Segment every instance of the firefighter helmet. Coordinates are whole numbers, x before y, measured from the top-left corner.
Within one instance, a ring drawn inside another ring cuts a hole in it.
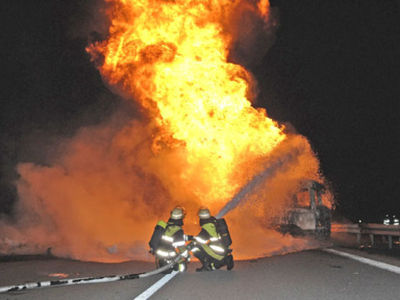
[[[170,215],[171,219],[175,220],[179,220],[184,218],[185,214],[185,211],[183,207],[179,206],[177,206],[171,211]]]
[[[198,212],[198,215],[200,219],[207,219],[211,217],[211,216],[210,212],[208,208],[200,208]]]

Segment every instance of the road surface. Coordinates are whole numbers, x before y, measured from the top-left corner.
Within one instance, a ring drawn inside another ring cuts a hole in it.
[[[331,299],[400,299],[400,275],[392,272],[381,269],[347,258],[319,250],[311,250],[249,261],[237,261],[233,271],[220,270],[212,272],[196,273],[194,268],[199,267],[198,263],[192,263],[186,273],[178,274],[152,296],[151,299]],[[119,274],[148,271],[152,269],[153,265],[149,263],[132,262],[117,264],[106,264],[75,262],[53,259],[55,260],[11,262],[0,263],[0,286],[39,280],[49,280],[48,273],[67,273],[71,277],[81,277],[85,276]],[[165,275],[158,275],[148,278],[115,282],[35,289],[4,294],[0,294],[0,299],[20,300],[25,299],[133,299],[162,278]],[[394,260],[394,265],[399,264]]]

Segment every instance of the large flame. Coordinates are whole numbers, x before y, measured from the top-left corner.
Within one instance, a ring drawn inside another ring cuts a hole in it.
[[[82,129],[72,138],[60,144],[45,166],[23,163],[17,167],[21,177],[17,184],[20,199],[16,208],[17,222],[0,222],[0,252],[28,253],[45,251],[51,247],[52,253],[73,258],[106,261],[132,259],[148,259],[147,244],[157,218],[168,218],[169,210],[176,204],[184,205],[188,212],[186,223],[195,225],[186,229],[193,235],[199,230],[195,213],[200,206],[208,205],[214,215],[258,173],[268,174],[267,178],[252,189],[238,206],[226,216],[231,231],[235,258],[249,258],[296,250],[306,246],[304,241],[281,235],[267,228],[274,216],[281,214],[303,179],[320,179],[318,162],[307,140],[301,135],[284,133],[284,128],[268,117],[265,110],[251,106],[255,96],[255,82],[248,71],[228,58],[237,36],[243,36],[237,21],[243,13],[268,23],[269,9],[268,1],[236,0],[108,0],[108,15],[111,24],[107,40],[90,45],[87,49],[97,63],[106,82],[126,98],[140,103],[146,117],[139,120],[122,118],[118,115],[100,126]],[[264,172],[269,166],[274,166],[274,172]]]
[[[247,162],[268,154],[286,137],[274,121],[267,117],[264,109],[256,109],[251,106],[251,95],[252,77],[242,66],[227,61],[232,38],[227,26],[240,1],[189,1],[185,0],[171,1],[149,0],[147,1],[111,1],[112,7],[109,12],[111,20],[110,36],[107,40],[90,47],[90,52],[104,55],[104,63],[100,68],[102,73],[110,83],[117,86],[148,109],[151,116],[162,130],[155,138],[153,150],[157,152],[157,145],[161,140],[166,147],[184,147],[187,164],[181,175],[182,184],[191,184],[195,194],[203,204],[213,205],[227,201],[243,182],[240,177],[231,174],[241,172],[240,167],[245,168]],[[255,10],[260,9],[259,14],[266,14],[268,10],[268,3],[262,0],[258,6],[248,7]]]

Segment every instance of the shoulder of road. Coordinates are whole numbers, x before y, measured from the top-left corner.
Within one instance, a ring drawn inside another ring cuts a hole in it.
[[[331,248],[333,249],[362,257],[385,263],[399,267],[400,267],[400,252],[398,249],[392,250],[379,249],[369,248],[368,247],[364,248],[360,248],[336,247]]]

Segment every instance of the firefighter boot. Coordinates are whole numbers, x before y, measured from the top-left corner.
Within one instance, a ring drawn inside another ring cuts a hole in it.
[[[196,271],[196,272],[211,271],[212,271],[212,269],[210,263],[207,261],[201,261],[202,265],[202,267],[201,268],[197,268]]]
[[[227,266],[227,270],[229,270],[233,269],[234,265],[234,262],[232,254],[228,254],[225,258],[226,266]]]

